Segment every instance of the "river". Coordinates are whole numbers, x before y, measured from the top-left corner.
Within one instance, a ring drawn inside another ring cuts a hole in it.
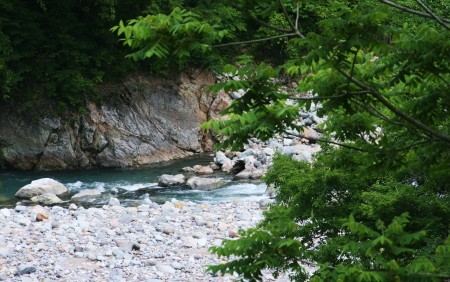
[[[132,205],[147,197],[154,201],[161,203],[174,198],[178,200],[209,203],[227,201],[238,199],[257,200],[264,198],[265,184],[261,183],[247,183],[231,181],[231,176],[221,173],[215,175],[229,182],[224,188],[211,191],[203,191],[193,190],[186,187],[180,188],[163,188],[158,186],[158,179],[161,174],[175,174],[180,173],[181,168],[198,164],[207,165],[212,160],[208,155],[189,159],[179,160],[162,166],[133,169],[101,169],[58,171],[0,171],[0,207],[13,206],[18,200],[13,196],[20,188],[39,178],[53,178],[64,184],[69,190],[72,195],[84,189],[99,189],[106,197],[97,201],[98,205],[106,203],[110,195],[119,198],[124,205]]]

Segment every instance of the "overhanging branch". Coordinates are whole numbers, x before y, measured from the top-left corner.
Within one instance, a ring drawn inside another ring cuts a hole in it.
[[[429,127],[421,122],[408,115],[396,107],[383,97],[383,95],[374,89],[368,86],[356,79],[351,75],[347,72],[341,69],[337,68],[337,71],[345,77],[349,79],[356,85],[361,88],[366,90],[381,103],[394,113],[405,120],[409,123],[429,134],[435,138],[446,142],[450,144],[450,137]]]
[[[254,16],[251,16],[251,18],[263,26],[267,27],[268,28],[273,29],[273,30],[286,33],[287,32],[291,32],[294,30],[290,29],[285,29],[275,26],[263,21],[258,18]]]
[[[315,142],[331,144],[337,145],[341,147],[345,148],[362,152],[367,152],[369,151],[360,148],[354,147],[350,145],[345,144],[333,141],[323,138],[315,138],[307,137],[301,134],[295,134],[289,133],[290,136],[292,136],[306,139],[310,141]]]
[[[388,0],[378,0],[381,2],[385,4],[400,10],[406,12],[420,16],[428,18],[432,18],[432,16],[430,14],[421,12],[395,3]],[[442,21],[446,23],[450,23],[450,19],[442,18],[441,19]]]
[[[267,41],[279,38],[287,37],[298,36],[298,34],[296,33],[287,33],[289,34],[284,34],[275,36],[258,39],[251,40],[245,41],[232,42],[228,43],[214,45],[211,47],[220,47],[236,45],[240,45],[254,43]]]
[[[416,1],[427,13],[441,25],[445,28],[450,31],[450,27],[434,14],[431,10],[431,9],[422,2],[420,0],[416,0]]]

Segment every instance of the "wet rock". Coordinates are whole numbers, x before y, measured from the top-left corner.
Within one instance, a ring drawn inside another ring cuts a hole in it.
[[[217,163],[211,162],[209,166],[211,169],[216,170],[220,170],[221,167],[216,164]]]
[[[71,200],[73,201],[82,202],[89,202],[94,200],[97,198],[101,197],[102,194],[101,191],[100,191],[96,189],[85,189],[87,190],[83,190],[73,196],[72,196]]]
[[[212,168],[208,166],[205,166],[198,165],[194,166],[195,171],[196,169],[196,174],[201,175],[206,175],[213,174],[214,172]]]
[[[19,189],[15,196],[19,198],[31,199],[33,197],[45,194],[46,193],[51,193],[57,195],[61,195],[68,192],[68,189],[61,183],[53,179],[49,178],[43,178],[31,182],[31,183]]]
[[[184,185],[186,181],[185,176],[182,174],[173,175],[165,174],[164,174],[159,177],[159,182],[158,184],[163,187],[167,187]]]
[[[208,178],[196,177],[192,177],[187,181],[187,185],[191,188],[195,190],[202,190],[207,191],[217,189],[225,185],[224,181],[218,178]]]
[[[194,168],[190,167],[184,167],[180,170],[183,172],[188,173],[195,173],[196,171]]]

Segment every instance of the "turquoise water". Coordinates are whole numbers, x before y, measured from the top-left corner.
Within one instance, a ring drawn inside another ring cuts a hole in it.
[[[218,202],[244,198],[250,200],[264,199],[265,185],[260,183],[239,183],[231,181],[231,177],[222,173],[218,173],[214,176],[222,178],[229,183],[223,188],[213,191],[199,191],[190,189],[186,187],[178,188],[164,188],[157,186],[158,179],[161,174],[175,174],[180,173],[181,168],[198,164],[207,165],[211,161],[212,157],[196,157],[198,158],[180,160],[167,165],[135,169],[101,169],[70,171],[55,171],[33,172],[11,171],[0,171],[0,206],[13,206],[18,200],[13,196],[20,188],[39,178],[53,178],[64,184],[69,190],[70,196],[84,189],[98,189],[108,196],[111,195],[118,198],[125,204],[132,205],[147,197],[152,200],[160,203],[173,198],[178,200],[200,202]],[[97,202],[98,206],[109,201],[107,196]],[[189,174],[184,174],[189,178]]]

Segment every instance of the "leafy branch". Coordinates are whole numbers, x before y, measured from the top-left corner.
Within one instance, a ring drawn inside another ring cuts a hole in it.
[[[400,10],[405,12],[423,17],[427,18],[431,18],[434,19],[432,15],[428,13],[424,13],[407,7],[401,5],[388,0],[378,0],[381,2],[385,4]],[[442,18],[439,20],[446,23],[450,23],[450,19]]]
[[[418,0],[415,1],[429,14],[429,15],[441,25],[445,28],[450,31],[450,26],[449,26],[441,19],[434,14],[429,7],[425,5],[422,1]]]
[[[338,68],[337,71],[350,80],[356,85],[361,88],[367,91],[390,110],[397,115],[418,128],[428,133],[436,138],[446,142],[450,144],[450,137],[429,127],[421,122],[413,118],[402,111],[396,107],[383,97],[383,95],[374,89],[366,85],[360,81],[356,79],[349,73],[343,70]]]

